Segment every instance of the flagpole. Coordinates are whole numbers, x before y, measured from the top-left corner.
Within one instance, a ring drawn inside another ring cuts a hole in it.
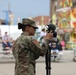
[[[10,17],[11,12],[10,9],[10,2],[9,1],[8,6],[9,18],[9,38],[10,36],[10,23],[11,25],[10,20],[11,22]]]

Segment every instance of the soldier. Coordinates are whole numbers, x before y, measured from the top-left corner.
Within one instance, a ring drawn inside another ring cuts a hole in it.
[[[23,20],[22,18],[22,23],[18,23],[18,29],[22,29],[22,34],[18,37],[13,46],[12,51],[15,58],[15,75],[35,75],[35,69],[36,59],[40,58],[38,57],[41,56],[45,55],[47,51],[49,46],[49,42],[53,35],[54,34],[50,32],[49,34],[48,32],[44,38],[44,41],[41,47],[41,45],[40,45],[38,41],[34,38],[34,35],[37,28],[38,30],[38,28],[33,20],[24,18]]]

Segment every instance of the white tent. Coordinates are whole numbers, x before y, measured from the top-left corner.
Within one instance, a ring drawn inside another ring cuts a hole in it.
[[[1,36],[3,36],[5,32],[8,32],[8,35],[14,39],[14,40],[21,34],[22,30],[18,30],[18,26],[16,25],[11,26],[5,25],[1,26],[3,25],[0,26]]]

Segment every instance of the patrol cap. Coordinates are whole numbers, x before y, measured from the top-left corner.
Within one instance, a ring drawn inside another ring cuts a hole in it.
[[[38,29],[38,28],[35,23],[36,22],[30,19],[24,18],[22,20],[22,25],[29,25],[37,29]]]

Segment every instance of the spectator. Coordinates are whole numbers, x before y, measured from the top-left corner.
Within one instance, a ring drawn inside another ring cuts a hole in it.
[[[60,42],[59,42],[58,46],[58,50],[61,51],[62,51],[62,46]]]
[[[51,41],[51,47],[50,45],[51,49],[52,50],[56,52],[59,53],[58,46],[58,45],[57,41],[53,41],[55,40]]]
[[[63,40],[61,41],[62,49],[65,50],[65,41]]]
[[[42,41],[43,37],[46,36],[46,32],[45,28],[43,28],[40,35],[41,36],[40,41]]]
[[[46,31],[45,28],[43,28],[41,33],[41,37],[44,37],[46,35]]]
[[[12,47],[10,43],[10,39],[8,35],[7,36],[7,32],[5,32],[5,34],[2,38],[2,44],[4,48],[8,47],[11,48]]]

